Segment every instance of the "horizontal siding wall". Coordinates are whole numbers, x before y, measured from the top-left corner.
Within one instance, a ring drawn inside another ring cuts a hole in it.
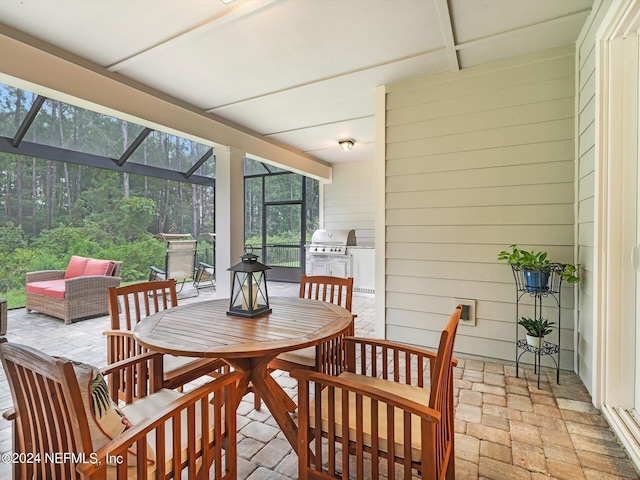
[[[595,342],[593,325],[594,321],[593,305],[594,301],[593,282],[594,275],[595,199],[595,100],[595,36],[610,3],[597,2],[584,27],[576,47],[578,57],[576,86],[577,90],[577,149],[578,163],[577,167],[578,249],[578,261],[581,265],[583,279],[579,284],[580,292],[578,304],[577,341],[577,370],[587,389],[591,392],[592,388],[594,369],[593,363]]]
[[[454,297],[476,299],[477,326],[460,326],[455,351],[513,361],[515,356],[515,287],[510,267],[496,262],[497,253],[511,244],[548,251],[552,260],[573,262],[575,222],[575,137],[574,114],[575,66],[573,45],[468,69],[388,86],[386,100],[386,335],[388,339],[435,348],[445,322],[454,308]],[[573,287],[562,290],[562,314],[561,367],[573,369]],[[521,314],[532,315],[530,297],[522,300]],[[544,315],[557,320],[557,308],[544,308]]]
[[[333,165],[333,179],[332,183],[324,185],[324,228],[331,229],[355,229],[358,245],[372,246],[374,241],[375,190],[373,159],[370,161]]]

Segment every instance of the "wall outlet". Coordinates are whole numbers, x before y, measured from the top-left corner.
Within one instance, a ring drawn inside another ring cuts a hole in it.
[[[476,326],[476,302],[474,299],[454,298],[454,308],[458,306],[458,305],[462,305],[462,312],[460,320],[460,324],[470,326]]]

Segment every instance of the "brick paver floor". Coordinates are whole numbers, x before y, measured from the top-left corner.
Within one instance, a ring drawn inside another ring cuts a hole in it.
[[[562,371],[560,385],[555,384],[555,372],[543,370],[540,389],[532,369],[526,365],[517,379],[513,363],[458,355],[459,363],[455,370],[456,432],[456,479],[537,479],[598,480],[640,477],[601,414],[592,406],[590,396],[578,376],[570,372]],[[9,341],[28,345],[53,355],[62,355],[101,367],[106,364],[106,339],[101,333],[109,327],[108,317],[100,317],[66,325],[54,318],[18,309],[9,311],[7,337]],[[242,401],[238,410],[238,479],[297,479],[297,459],[286,439],[265,407],[259,411],[253,410],[253,398],[249,393]],[[356,313],[356,335],[372,337],[374,328],[374,295],[355,293],[352,310]],[[11,450],[10,424],[0,417],[0,454]],[[10,406],[12,402],[4,371],[0,368],[0,412]],[[271,283],[269,287],[270,295],[297,296],[298,285]],[[296,382],[283,372],[276,372],[277,380],[290,395],[296,395]],[[199,297],[180,299],[181,304],[215,298],[215,291],[203,289]],[[9,465],[0,465],[0,479],[10,478]],[[187,289],[179,298],[189,293]]]

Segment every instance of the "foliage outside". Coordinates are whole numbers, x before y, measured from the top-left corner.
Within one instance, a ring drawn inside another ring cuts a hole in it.
[[[152,237],[156,232],[188,233],[198,240],[198,260],[214,264],[213,242],[206,234],[215,232],[214,187],[124,173],[111,170],[4,153],[0,153],[0,252],[0,297],[7,298],[9,308],[24,306],[25,272],[44,270],[65,270],[71,255],[122,261],[123,284],[147,279],[151,264],[163,268],[166,246]],[[24,141],[98,155],[108,162],[119,157],[142,130],[141,126],[54,100],[47,99],[26,134]],[[307,214],[314,215],[317,223],[318,197],[318,182],[280,170],[270,181],[256,176],[255,188],[249,188],[245,204],[248,241],[261,246],[263,241],[289,244],[300,235],[300,226],[295,226],[295,214],[301,213],[302,195],[306,190]],[[161,132],[152,132],[128,161],[185,172],[203,156],[203,145]],[[0,136],[12,138],[37,95],[0,84]],[[269,210],[266,235],[262,236],[262,214],[264,201],[290,200],[298,205],[278,205]],[[214,177],[216,158],[210,158],[200,168],[204,174]],[[289,262],[286,257],[279,259],[274,255],[271,261]],[[259,162],[254,162],[254,167],[268,173]]]

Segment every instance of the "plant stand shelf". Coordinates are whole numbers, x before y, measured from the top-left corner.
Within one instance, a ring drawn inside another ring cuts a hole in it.
[[[556,380],[559,385],[559,364],[553,356],[553,355],[557,354],[559,359],[560,348],[558,344],[556,344],[544,341],[542,347],[539,349],[528,344],[525,338],[517,341],[517,348],[523,351],[516,355],[516,377],[519,377],[519,365],[520,357],[528,352],[534,354],[534,373],[537,373],[537,385],[540,389],[540,378],[541,356],[550,356],[556,367]]]
[[[519,368],[521,357],[526,353],[532,353],[534,357],[534,371],[537,375],[537,385],[540,389],[541,360],[543,356],[549,356],[555,365],[556,371],[556,383],[560,384],[560,346],[561,324],[561,308],[560,289],[562,281],[561,273],[564,267],[560,265],[552,265],[547,286],[531,286],[527,284],[527,279],[523,270],[512,266],[516,288],[516,349],[515,353],[516,361],[516,377],[519,377]],[[533,308],[534,318],[538,318],[542,315],[543,299],[553,300],[557,309],[557,343],[543,341],[542,348],[537,348],[528,344],[526,339],[520,338],[520,328],[519,321],[521,307],[526,306],[520,302],[526,296],[533,298],[533,306],[527,305],[527,308]]]

